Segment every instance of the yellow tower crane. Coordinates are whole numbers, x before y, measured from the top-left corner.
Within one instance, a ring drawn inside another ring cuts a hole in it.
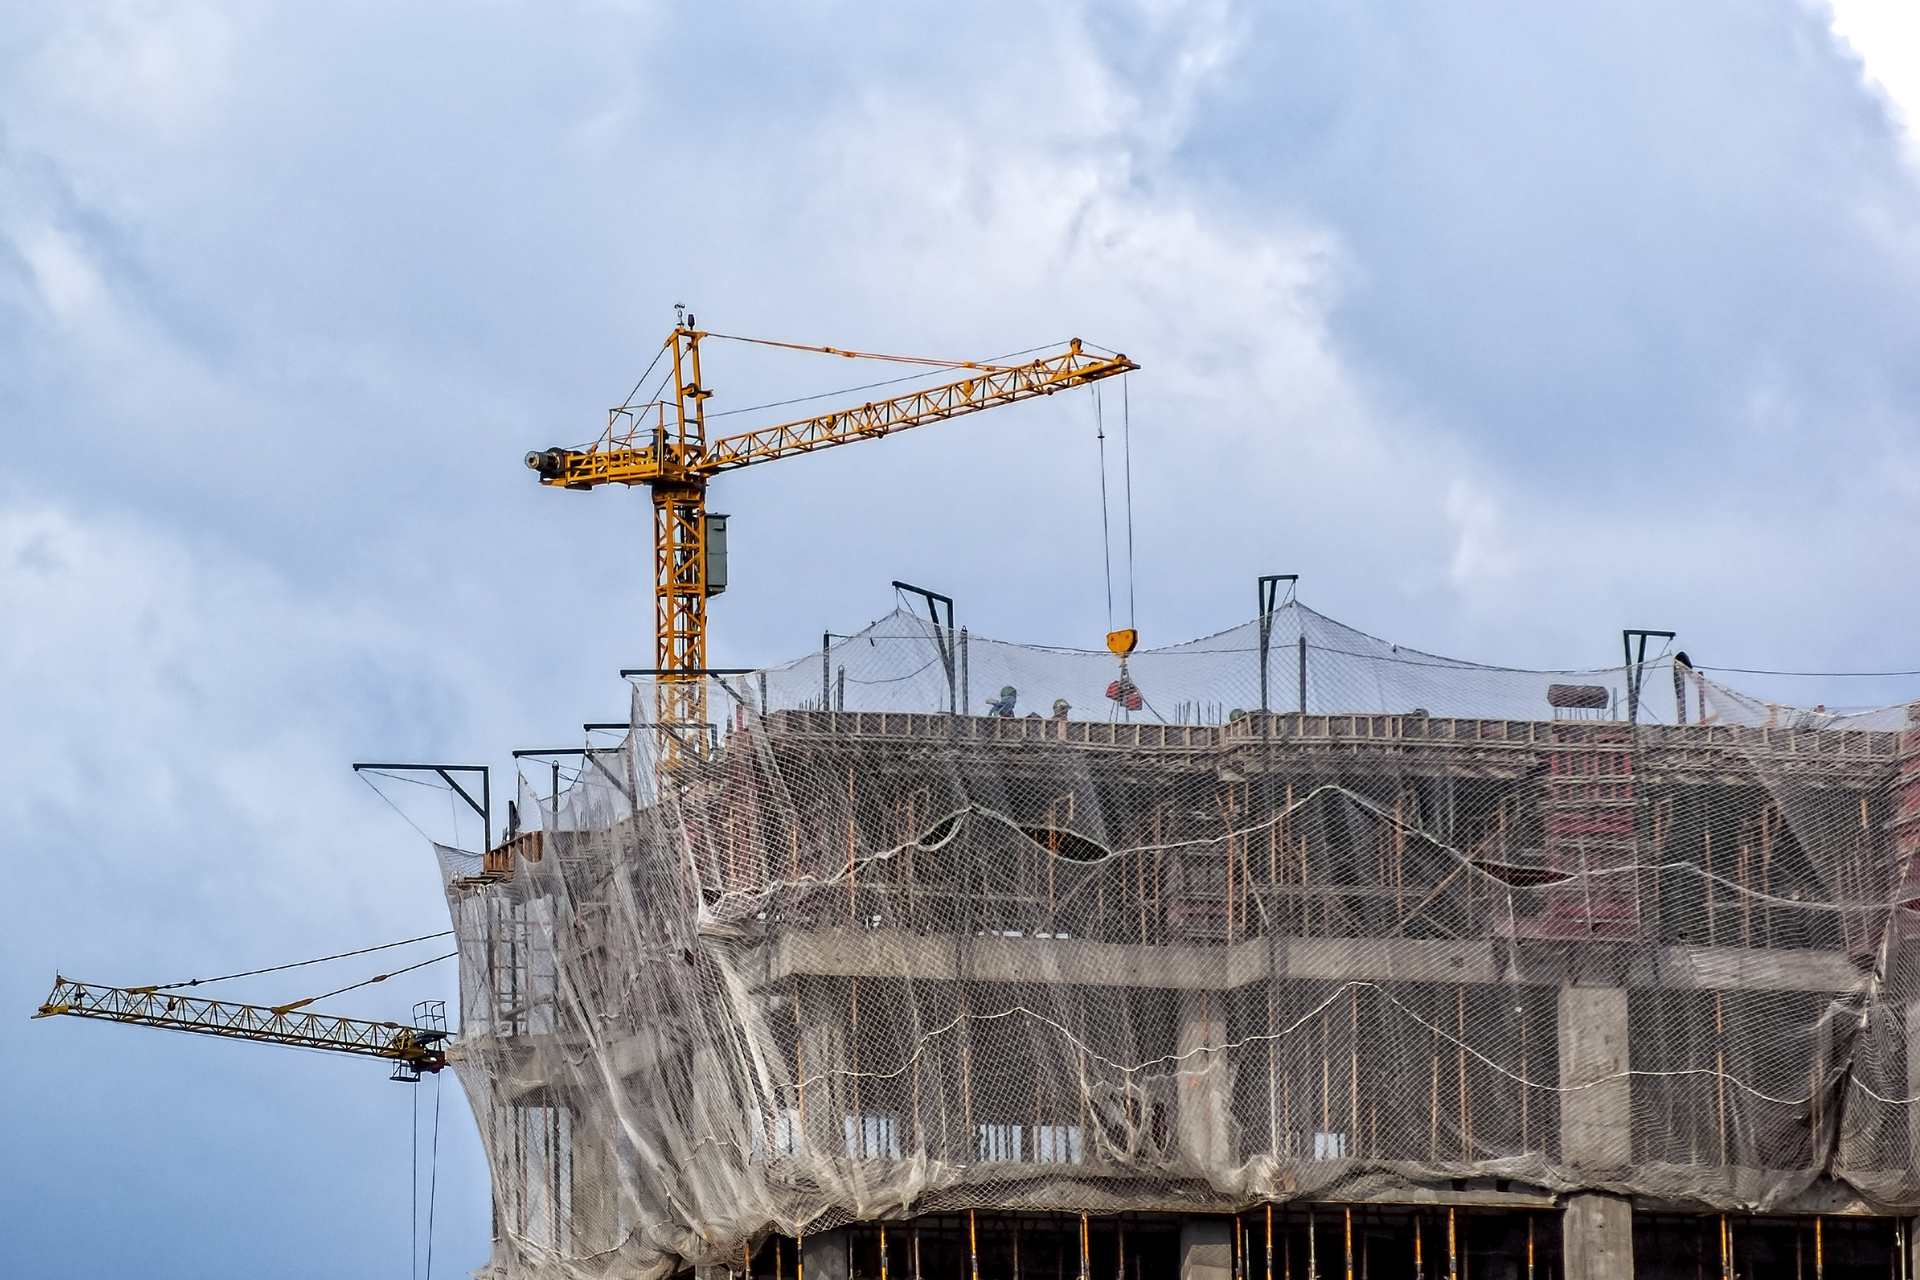
[[[695,752],[706,720],[706,604],[716,585],[708,580],[706,489],[713,476],[740,467],[866,439],[1086,385],[1139,367],[1123,355],[1090,354],[1076,338],[1063,350],[1017,365],[917,359],[754,339],[747,340],[794,350],[963,370],[967,376],[957,381],[789,423],[707,440],[704,403],[713,394],[701,378],[700,341],[709,336],[686,314],[662,347],[671,357],[672,393],[637,411],[626,406],[611,412],[607,433],[583,449],[552,448],[527,454],[525,461],[545,485],[585,490],[608,484],[647,485],[654,504],[656,712],[664,734],[661,766],[670,769]]]

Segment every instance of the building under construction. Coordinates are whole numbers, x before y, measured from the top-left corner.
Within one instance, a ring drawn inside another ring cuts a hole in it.
[[[1905,1223],[1920,1207],[1915,1161],[1920,979],[1920,704],[1841,716],[1750,700],[1670,655],[1594,673],[1515,672],[1418,654],[1290,605],[1206,641],[1127,657],[998,644],[900,613],[787,666],[706,681],[707,725],[655,726],[656,691],[636,680],[632,727],[620,747],[584,752],[570,784],[523,786],[517,835],[485,858],[441,850],[461,952],[462,1032],[450,1056],[473,1102],[493,1171],[496,1233],[488,1277],[662,1277],[690,1268],[781,1280],[1372,1280],[1757,1280],[1910,1280]]]

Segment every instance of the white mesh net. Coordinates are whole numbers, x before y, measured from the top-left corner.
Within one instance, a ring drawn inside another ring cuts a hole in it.
[[[1390,1201],[1486,1179],[1548,1193],[1601,1188],[1684,1209],[1788,1210],[1847,1195],[1878,1209],[1920,1208],[1911,1153],[1920,1055],[1909,1051],[1920,936],[1920,704],[1840,716],[1755,701],[1666,658],[1636,671],[1530,672],[1476,666],[1397,648],[1292,604],[1261,623],[1129,659],[984,641],[897,613],[805,660],[709,684],[714,718],[663,773],[653,688],[641,682],[623,746],[588,756],[563,795],[521,794],[520,814],[539,829],[473,875],[445,861],[461,953],[463,1026],[456,1058],[493,1166],[497,1276],[659,1275],[690,1265],[737,1265],[767,1241],[857,1221],[979,1210],[1231,1212],[1304,1200]]]

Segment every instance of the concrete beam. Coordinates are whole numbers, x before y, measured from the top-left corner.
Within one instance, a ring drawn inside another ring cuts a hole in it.
[[[1588,944],[1396,938],[1258,938],[1225,946],[1146,946],[1051,938],[912,934],[887,930],[778,928],[769,935],[763,985],[775,984],[793,974],[1000,983],[1033,983],[1221,992],[1274,978],[1282,980],[1558,984],[1574,951]],[[1628,987],[1839,992],[1857,988],[1865,979],[1842,952],[1674,946],[1634,949],[1620,979]]]

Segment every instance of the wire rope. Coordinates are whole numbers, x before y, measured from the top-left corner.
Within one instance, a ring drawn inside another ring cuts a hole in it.
[[[417,1280],[419,1263],[418,1164],[418,1089],[412,1091],[411,1172],[410,1196],[411,1218],[410,1259],[410,1274]]]
[[[1008,372],[1011,367],[991,363],[938,358],[924,358],[849,350],[820,345],[803,344],[716,333],[710,333],[704,336],[718,339],[806,352],[835,355],[851,359],[868,359],[936,368],[959,369],[975,369],[990,372]]]
[[[200,978],[155,986],[155,991],[188,987],[282,971],[371,953],[453,935],[452,929],[436,933],[311,959],[272,966],[210,978]]]
[[[384,802],[424,839],[431,844],[439,844],[403,810],[375,786],[369,777],[369,771],[356,771],[356,776],[360,777]],[[418,785],[428,785],[415,779],[401,778],[391,774],[379,774],[392,780],[409,782]]]
[[[1105,463],[1105,442],[1101,390],[1097,382],[1092,388],[1095,408],[1100,487],[1103,552],[1103,570],[1105,575],[1107,628],[1110,633],[1113,629],[1113,592],[1106,468]]]
[[[633,389],[620,407],[623,410],[634,408],[634,399],[664,355],[667,348],[665,343],[661,345],[655,356],[637,381]]]
[[[1134,532],[1131,492],[1130,415],[1130,399],[1126,375],[1122,373],[1121,384],[1123,396],[1123,463],[1125,479],[1125,505],[1127,561],[1126,575],[1127,583],[1128,623],[1130,629],[1135,627]]]
[[[380,974],[370,978],[299,1002],[300,1007],[306,1005],[354,990],[381,982],[444,960],[454,958],[458,955],[458,951],[439,956],[384,974]]]
[[[1920,676],[1920,670],[1888,671],[1827,671],[1823,672],[1774,670],[1702,665],[1696,665],[1694,670],[1774,676],[1836,678],[1880,678]]]
[[[434,1122],[430,1166],[430,1181],[427,1236],[426,1280],[431,1280],[433,1259],[435,1209],[437,1196],[437,1158],[441,1105],[441,1075],[437,1071],[434,1077],[435,1089]]]
[[[855,386],[751,406],[708,413],[704,415],[708,420],[848,395],[867,390],[909,382],[925,375],[916,373]],[[988,362],[975,366],[992,370],[1002,367],[995,363],[1046,349],[1053,344],[1044,344],[994,357]],[[800,348],[804,350],[832,350],[827,348]]]

